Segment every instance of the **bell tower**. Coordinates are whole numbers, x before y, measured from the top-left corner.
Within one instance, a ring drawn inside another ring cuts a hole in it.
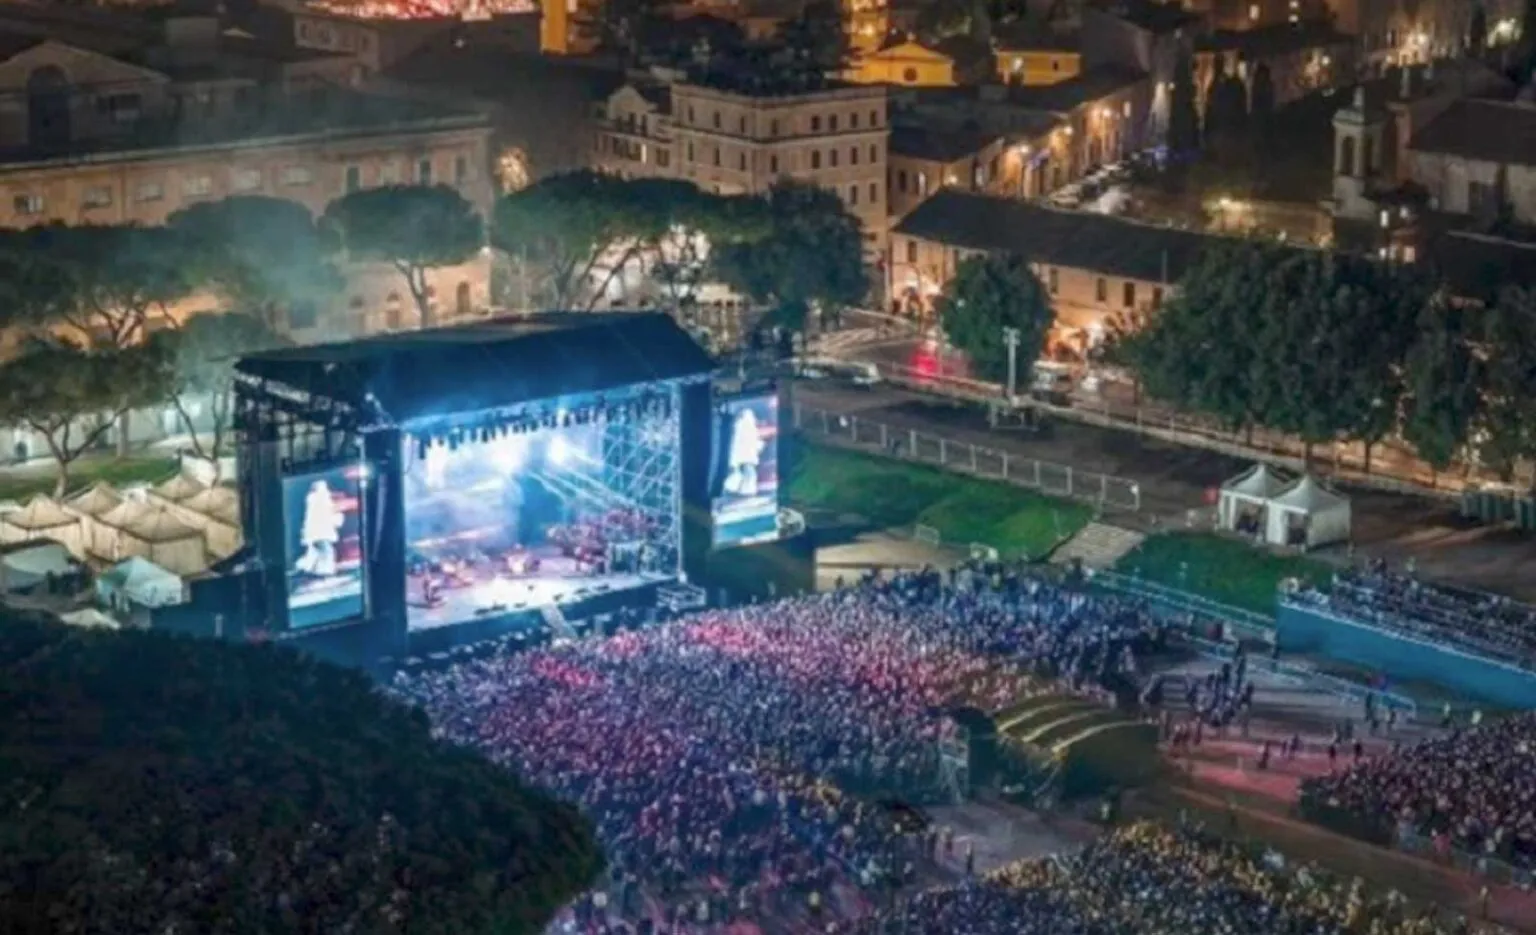
[[[1379,104],[1373,106],[1363,87],[1357,87],[1351,104],[1334,114],[1333,175],[1333,213],[1335,217],[1366,220],[1375,213],[1375,204],[1368,197],[1371,190],[1381,177],[1387,114]]]

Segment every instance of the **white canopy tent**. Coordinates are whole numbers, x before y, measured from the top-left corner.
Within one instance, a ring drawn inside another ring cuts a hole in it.
[[[227,557],[238,550],[243,541],[239,520],[238,498],[235,492],[227,488],[214,487],[203,490],[179,502],[163,498],[157,493],[151,494],[151,502],[163,506],[175,517],[203,534],[210,554],[217,558]]]
[[[1304,476],[1291,487],[1269,501],[1266,539],[1270,544],[1300,546],[1310,549],[1349,540],[1351,528],[1351,507],[1348,499],[1327,489],[1311,476]]]
[[[1245,514],[1250,515],[1257,513],[1259,522],[1258,531],[1264,532],[1268,503],[1285,489],[1291,482],[1274,471],[1266,463],[1260,462],[1223,484],[1220,490],[1218,509],[1219,528],[1226,530],[1236,530]]]
[[[61,543],[75,556],[84,556],[84,530],[80,518],[47,496],[38,494],[20,509],[0,515],[0,543],[15,543],[46,539]]]
[[[101,558],[114,562],[135,553],[124,549],[122,541],[123,530],[152,508],[148,504],[128,497],[116,506],[97,516],[89,517],[84,521],[88,532],[88,548],[91,553]]]
[[[94,608],[85,608],[77,611],[60,615],[60,619],[66,624],[83,628],[106,629],[116,630],[121,628],[121,624],[114,618]]]
[[[136,556],[122,562],[98,576],[96,583],[98,596],[108,606],[125,612],[138,607],[161,607],[182,603],[185,598],[183,581],[177,575],[147,559]]]
[[[50,540],[37,540],[4,547],[0,552],[0,592],[10,592],[30,588],[47,581],[50,576],[58,578],[74,573],[79,566],[64,545]]]
[[[157,496],[172,501],[181,502],[207,489],[205,485],[186,475],[180,473],[153,488],[153,493]]]
[[[208,550],[202,531],[177,517],[167,506],[151,504],[118,529],[118,548],[121,554],[146,558],[175,575],[192,575],[205,571],[209,565]]]
[[[107,483],[99,482],[68,497],[63,504],[66,509],[82,516],[97,517],[106,513],[124,502],[124,496]]]

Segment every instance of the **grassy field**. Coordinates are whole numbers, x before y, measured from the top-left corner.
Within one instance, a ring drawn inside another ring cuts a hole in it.
[[[987,544],[1007,556],[1045,554],[1061,537],[1073,535],[1092,518],[1092,509],[1084,504],[1048,497],[1013,486],[881,457],[802,443],[789,476],[788,500],[799,508],[855,515],[878,527],[932,526],[946,542]]]
[[[1282,580],[1295,577],[1306,581],[1327,582],[1332,568],[1322,561],[1301,556],[1275,554],[1252,546],[1239,540],[1208,533],[1173,532],[1150,537],[1138,548],[1120,560],[1115,570],[1125,574],[1134,574],[1146,580],[1189,591],[1219,602],[1272,616],[1276,608],[1276,590]]]
[[[69,484],[70,493],[101,481],[115,485],[162,481],[177,471],[176,458],[137,455],[125,458],[87,456],[71,465]],[[38,493],[52,494],[56,480],[53,466],[50,462],[44,466],[29,465],[0,472],[0,500],[24,500]]]

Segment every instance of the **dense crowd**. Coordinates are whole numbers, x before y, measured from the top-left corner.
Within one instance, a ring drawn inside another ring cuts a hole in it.
[[[1391,755],[1364,761],[1347,770],[1309,780],[1302,787],[1303,800],[1343,812],[1390,835],[1403,830],[1444,838],[1445,843],[1467,852],[1490,855],[1521,866],[1536,867],[1536,715],[1525,714],[1463,729],[1401,749]]]
[[[1301,599],[1400,631],[1531,666],[1536,660],[1536,608],[1496,595],[1428,584],[1411,575],[1390,570],[1384,562],[1378,560],[1335,574],[1329,589],[1298,592]]]
[[[611,879],[582,909],[589,917],[662,918],[679,924],[767,918],[808,910],[835,917],[859,914],[866,899],[918,878],[936,848],[931,836],[900,827],[876,802],[882,795],[916,801],[940,782],[937,736],[949,707],[1001,708],[1040,675],[1082,689],[1133,681],[1140,659],[1162,636],[1159,625],[1134,605],[1087,597],[1040,581],[998,573],[947,578],[929,573],[767,604],[704,612],[670,623],[587,642],[465,663],[447,670],[398,677],[397,688],[424,706],[443,735],[478,747],[550,790],[583,806],[610,855]]]
[[[1342,935],[1347,932],[1368,932],[1379,935],[1442,935],[1466,929],[1466,922],[1448,923],[1431,915],[1410,913],[1399,893],[1380,899],[1369,896],[1358,881],[1347,885],[1308,868],[1288,868],[1278,855],[1254,856],[1237,847],[1191,829],[1174,830],[1142,823],[1117,829],[1074,856],[1022,862],[960,885],[917,893],[884,912],[867,917],[848,927],[849,935],[878,935],[895,930],[920,935],[1186,935]]]

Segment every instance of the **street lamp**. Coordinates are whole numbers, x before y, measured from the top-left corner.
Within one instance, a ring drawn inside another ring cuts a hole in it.
[[[1017,401],[1016,385],[1017,381],[1017,354],[1021,341],[1021,334],[1019,328],[1006,326],[1002,329],[1004,342],[1008,352],[1008,370],[1007,397],[1010,405],[1016,405]]]

